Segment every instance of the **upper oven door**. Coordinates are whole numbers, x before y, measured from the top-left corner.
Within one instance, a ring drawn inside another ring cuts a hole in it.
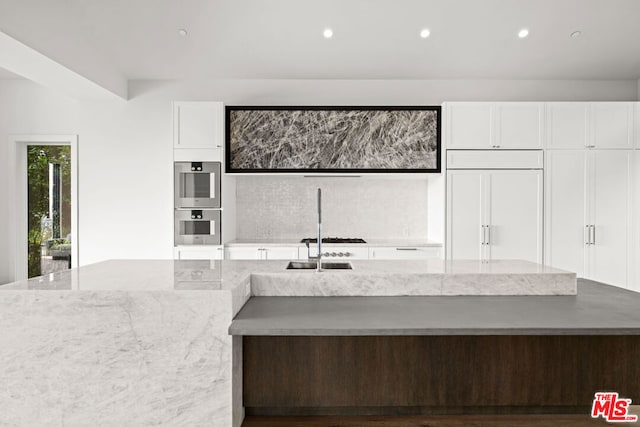
[[[175,162],[174,166],[175,176],[174,187],[175,185],[175,208],[219,208],[221,205],[220,193],[221,183],[221,162]]]

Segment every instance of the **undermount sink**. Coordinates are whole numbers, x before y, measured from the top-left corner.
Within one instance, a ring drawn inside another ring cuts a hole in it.
[[[285,269],[290,270],[315,270],[317,267],[317,263],[310,261],[290,261]],[[352,269],[351,263],[345,262],[324,262],[320,265],[322,269],[331,270],[337,270]]]

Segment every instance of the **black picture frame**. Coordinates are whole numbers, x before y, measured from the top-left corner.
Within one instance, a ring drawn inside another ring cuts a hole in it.
[[[225,172],[236,174],[272,173],[277,174],[322,174],[326,173],[345,174],[390,173],[441,173],[442,169],[442,106],[436,106],[283,106],[225,106]],[[432,168],[384,168],[380,169],[368,168],[281,168],[272,169],[262,168],[256,169],[232,167],[231,148],[231,134],[230,130],[231,120],[231,112],[236,111],[252,111],[250,110],[263,111],[267,110],[280,111],[397,111],[436,111],[436,167]]]

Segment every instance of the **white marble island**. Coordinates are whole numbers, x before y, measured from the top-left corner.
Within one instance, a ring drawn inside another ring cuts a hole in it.
[[[241,356],[239,347],[228,331],[233,318],[252,295],[307,296],[429,296],[473,294],[522,295],[575,295],[576,275],[528,263],[501,261],[488,263],[428,261],[352,261],[353,271],[285,271],[287,261],[204,261],[130,260],[104,262],[49,276],[0,286],[0,411],[3,423],[11,425],[152,425],[161,424],[226,426],[239,424],[243,418],[239,381],[232,381]]]

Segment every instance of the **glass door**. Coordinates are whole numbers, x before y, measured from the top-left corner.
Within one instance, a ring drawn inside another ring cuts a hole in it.
[[[71,268],[72,207],[71,202],[71,145],[27,145],[27,178],[28,232],[27,236],[28,244],[28,274],[29,278]]]

